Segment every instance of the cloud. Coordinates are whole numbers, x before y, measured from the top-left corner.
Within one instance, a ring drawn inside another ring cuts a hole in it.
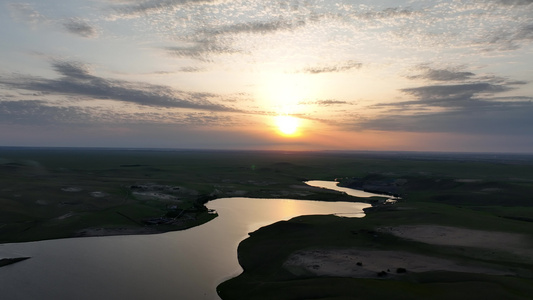
[[[363,121],[355,126],[357,129],[395,131],[422,132],[450,132],[463,134],[502,135],[523,135],[529,137],[533,129],[533,119],[530,117],[533,113],[533,103],[529,102],[511,103],[493,103],[492,107],[473,107],[467,110],[461,110],[444,112],[413,115],[393,115],[389,114],[385,116]]]
[[[194,67],[191,66],[187,67],[182,67],[178,70],[181,72],[190,73],[196,73],[205,71],[205,69],[200,67]]]
[[[91,74],[87,65],[78,62],[58,61],[54,61],[52,65],[55,70],[62,76],[58,79],[48,79],[30,76],[4,77],[0,77],[0,84],[7,87],[32,91],[43,92],[103,99],[111,99],[124,102],[156,107],[166,107],[183,108],[212,111],[237,111],[236,109],[214,103],[207,99],[215,95],[204,93],[192,93],[175,90],[165,86],[147,84],[102,78]]]
[[[208,27],[197,30],[190,36],[186,38],[190,43],[190,45],[184,46],[174,46],[163,48],[170,54],[177,57],[190,58],[206,62],[210,62],[213,55],[243,53],[243,51],[233,47],[233,42],[236,36],[242,34],[267,34],[287,30],[297,29],[306,25],[305,20],[276,20],[272,21],[262,21],[238,23],[228,25],[216,26],[209,28]]]
[[[378,104],[373,107],[390,109],[378,117],[371,119],[366,119],[357,124],[349,125],[361,129],[376,130],[422,132],[446,132],[489,135],[495,134],[502,135],[526,135],[533,130],[533,119],[527,116],[533,113],[533,97],[523,96],[498,96],[498,94],[516,89],[516,85],[522,85],[527,83],[520,81],[513,81],[494,76],[476,77],[474,73],[428,69],[423,74],[414,77],[419,78],[447,81],[461,81],[465,83],[441,85],[429,85],[412,88],[401,89],[402,92],[413,97],[413,100]]]
[[[218,0],[149,0],[145,1],[141,0],[142,1],[127,1],[119,5],[114,6],[113,9],[119,14],[118,17],[139,17],[139,16],[162,12],[174,9],[180,6],[191,4],[206,4],[218,2]]]
[[[95,77],[90,74],[90,70],[89,66],[79,62],[74,62],[57,60],[53,62],[52,66],[55,71],[64,76],[70,78],[75,78],[85,80],[92,79]]]
[[[423,69],[424,73],[419,75],[409,76],[406,78],[413,79],[425,79],[435,81],[462,81],[468,79],[476,75],[471,72],[464,72],[452,70],[442,69],[435,69],[424,67],[420,69]]]
[[[352,16],[363,19],[372,20],[386,19],[397,18],[409,18],[415,16],[420,16],[421,12],[408,9],[393,7],[389,7],[391,8],[386,8],[380,11],[370,11],[361,13],[357,13]]]
[[[91,25],[81,18],[72,18],[61,21],[47,18],[36,10],[31,4],[25,3],[9,3],[8,7],[14,20],[30,25],[34,29],[43,24],[48,25],[60,26],[68,32],[85,38],[93,38],[98,36],[98,33],[95,27]]]
[[[98,33],[96,29],[85,21],[81,19],[73,18],[64,22],[63,25],[67,31],[73,34],[86,38],[93,38],[98,36]]]
[[[440,99],[447,100],[463,100],[472,99],[475,95],[483,93],[484,94],[491,94],[503,92],[511,90],[511,87],[504,85],[499,85],[483,82],[475,83],[451,85],[434,85],[403,89],[400,91],[414,96],[422,100]]]
[[[515,50],[521,47],[523,43],[533,41],[533,23],[530,23],[516,27],[508,28],[504,28],[486,35],[483,42],[490,46],[485,50]]]
[[[197,111],[197,112],[170,110],[146,109],[141,112],[131,112],[120,109],[111,109],[107,107],[92,106],[94,107],[64,106],[50,105],[48,102],[39,100],[17,100],[15,101],[0,101],[0,124],[37,125],[48,125],[53,126],[64,125],[83,126],[88,125],[99,126],[105,124],[170,124],[199,127],[208,126],[232,126],[236,124],[234,118],[228,115]]]
[[[346,101],[329,99],[328,99],[326,100],[322,100],[306,102],[301,102],[298,104],[303,105],[309,105],[328,106],[339,105],[350,104]]]
[[[195,42],[190,46],[182,46],[166,47],[165,49],[170,55],[178,57],[190,58],[195,59],[206,62],[210,62],[211,60],[210,56],[216,54],[214,55],[225,54],[230,54],[237,53],[238,51],[230,47],[218,42],[214,40],[204,40]]]
[[[17,101],[0,101],[0,119],[2,124],[14,124],[37,125],[76,123],[86,123],[90,116],[81,109],[73,107],[68,107],[48,106],[45,101],[35,100],[19,100]]]
[[[324,65],[304,68],[301,72],[306,73],[313,74],[328,73],[332,73],[343,72],[355,69],[359,69],[362,67],[362,63],[361,63],[351,60],[345,62],[331,65]]]
[[[533,0],[497,0],[498,3],[505,5],[529,5],[533,3]]]
[[[14,20],[28,24],[33,26],[41,23],[46,22],[46,18],[36,10],[32,6],[31,4],[27,3],[9,3],[7,6],[10,11],[11,15]]]
[[[517,85],[524,85],[528,82],[522,81],[510,80],[506,78],[490,75],[478,76],[471,72],[460,71],[441,69],[434,69],[427,67],[419,67],[424,70],[423,74],[407,77],[411,79],[429,79],[435,81],[453,81],[457,84],[450,84],[428,85],[410,88],[406,88],[399,90],[402,92],[413,97],[413,100],[377,104],[372,107],[379,108],[390,108],[393,110],[400,110],[405,113],[409,111],[410,108],[418,112],[426,110],[430,112],[432,108],[438,108],[456,111],[482,109],[497,109],[504,106],[507,107],[523,103],[529,103],[533,98],[526,96],[512,96],[496,97],[497,94],[517,89]]]
[[[248,34],[250,33],[255,34],[265,34],[285,30],[290,30],[305,26],[307,21],[303,20],[297,20],[284,20],[264,21],[252,22],[238,23],[230,25],[217,27],[218,28],[206,29],[202,30],[201,33],[206,34],[210,36],[225,35],[229,34],[232,35],[245,33]]]

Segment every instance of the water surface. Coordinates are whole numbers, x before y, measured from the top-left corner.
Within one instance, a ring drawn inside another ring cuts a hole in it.
[[[337,186],[338,182],[334,181],[311,180],[305,182],[307,185],[334,190],[345,193],[352,196],[365,198],[370,197],[385,197],[390,198],[391,196],[383,194],[378,194],[350,188],[343,187]]]
[[[362,209],[371,205],[362,203],[306,201],[302,200],[276,199],[226,198],[209,202],[206,207],[216,210],[220,216],[205,224],[187,230],[154,235],[140,235],[65,239],[0,245],[0,257],[12,257],[31,256],[31,259],[15,264],[0,268],[1,298],[7,300],[18,299],[219,299],[214,288],[220,283],[243,272],[237,260],[237,246],[248,234],[262,226],[301,215],[324,214],[350,214],[357,217],[365,216]]]

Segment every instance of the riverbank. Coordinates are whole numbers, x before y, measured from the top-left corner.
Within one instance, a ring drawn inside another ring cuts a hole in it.
[[[357,220],[328,216],[306,216],[268,226],[250,234],[239,246],[239,260],[244,270],[242,274],[219,285],[218,289],[222,299],[305,299],[310,298],[381,299],[530,299],[533,289],[533,222],[528,221],[532,213],[533,199],[531,199],[532,181],[523,177],[508,177],[493,173],[490,180],[484,179],[492,165],[464,162],[464,167],[470,174],[469,181],[454,174],[453,169],[443,173],[422,174],[401,177],[401,201],[393,205],[378,205],[365,209],[366,217]],[[364,177],[359,181],[372,180],[376,182],[397,182],[398,174],[385,173]],[[510,170],[515,166],[507,165]]]

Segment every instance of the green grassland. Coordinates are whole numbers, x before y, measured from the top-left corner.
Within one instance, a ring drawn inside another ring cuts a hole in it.
[[[0,242],[17,242],[70,237],[84,235],[84,230],[97,228],[135,230],[148,230],[152,232],[162,232],[182,229],[198,225],[215,217],[207,212],[203,204],[210,199],[234,196],[336,200],[354,201],[353,197],[318,189],[313,192],[308,191],[302,181],[306,179],[329,178],[337,174],[332,163],[340,159],[340,165],[351,158],[334,158],[318,153],[276,152],[244,152],[125,150],[0,148]],[[144,220],[168,216],[181,218],[170,225],[147,226]],[[141,187],[142,192],[162,194],[168,198],[152,197],[135,192]],[[340,174],[350,174],[347,169]]]
[[[362,219],[327,216],[305,216],[267,226],[251,234],[239,247],[239,261],[245,271],[239,276],[223,283],[217,288],[223,299],[484,299],[530,299],[533,294],[533,260],[499,251],[481,251],[475,248],[430,245],[376,232],[378,227],[423,224],[432,224],[524,234],[533,239],[533,160],[531,156],[401,153],[362,153],[234,151],[196,151],[0,148],[0,243],[74,237],[99,229],[133,233],[137,232],[152,233],[183,229],[207,222],[217,216],[208,212],[203,204],[213,198],[240,196],[260,198],[286,198],[331,201],[365,201],[374,204]],[[294,275],[281,266],[290,254],[302,249],[351,247],[407,251],[511,270],[517,275],[509,276],[447,272],[408,273],[399,279],[322,277],[305,274]],[[403,199],[395,205],[381,205],[378,198],[360,199],[336,192],[305,186],[304,180],[330,180],[341,179],[342,185],[383,191],[400,195]],[[170,224],[151,224],[146,220],[173,219]]]
[[[402,185],[394,187],[403,199],[395,205],[378,205],[366,210],[367,216],[361,219],[343,218],[331,216],[305,216],[267,226],[251,234],[239,247],[239,261],[244,270],[241,275],[219,285],[218,290],[223,299],[531,299],[533,294],[533,257],[521,256],[503,251],[466,247],[434,245],[402,239],[389,234],[377,232],[376,228],[410,225],[429,224],[522,234],[529,237],[529,245],[533,248],[533,170],[531,161],[460,159],[406,159],[354,157],[353,162],[359,167],[353,172],[359,183],[377,182],[385,183],[401,180]],[[493,275],[437,271],[409,274],[400,277],[388,278],[348,278],[324,276],[303,273],[295,275],[282,266],[293,252],[304,249],[343,249],[347,248],[406,251],[447,259],[461,263],[474,264],[510,271],[516,275]],[[352,178],[343,180],[344,185],[350,185]]]

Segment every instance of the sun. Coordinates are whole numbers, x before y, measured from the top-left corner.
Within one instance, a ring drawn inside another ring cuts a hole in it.
[[[299,120],[297,118],[287,115],[280,115],[282,116],[277,116],[275,120],[278,130],[282,135],[287,136],[294,136],[298,135]]]

